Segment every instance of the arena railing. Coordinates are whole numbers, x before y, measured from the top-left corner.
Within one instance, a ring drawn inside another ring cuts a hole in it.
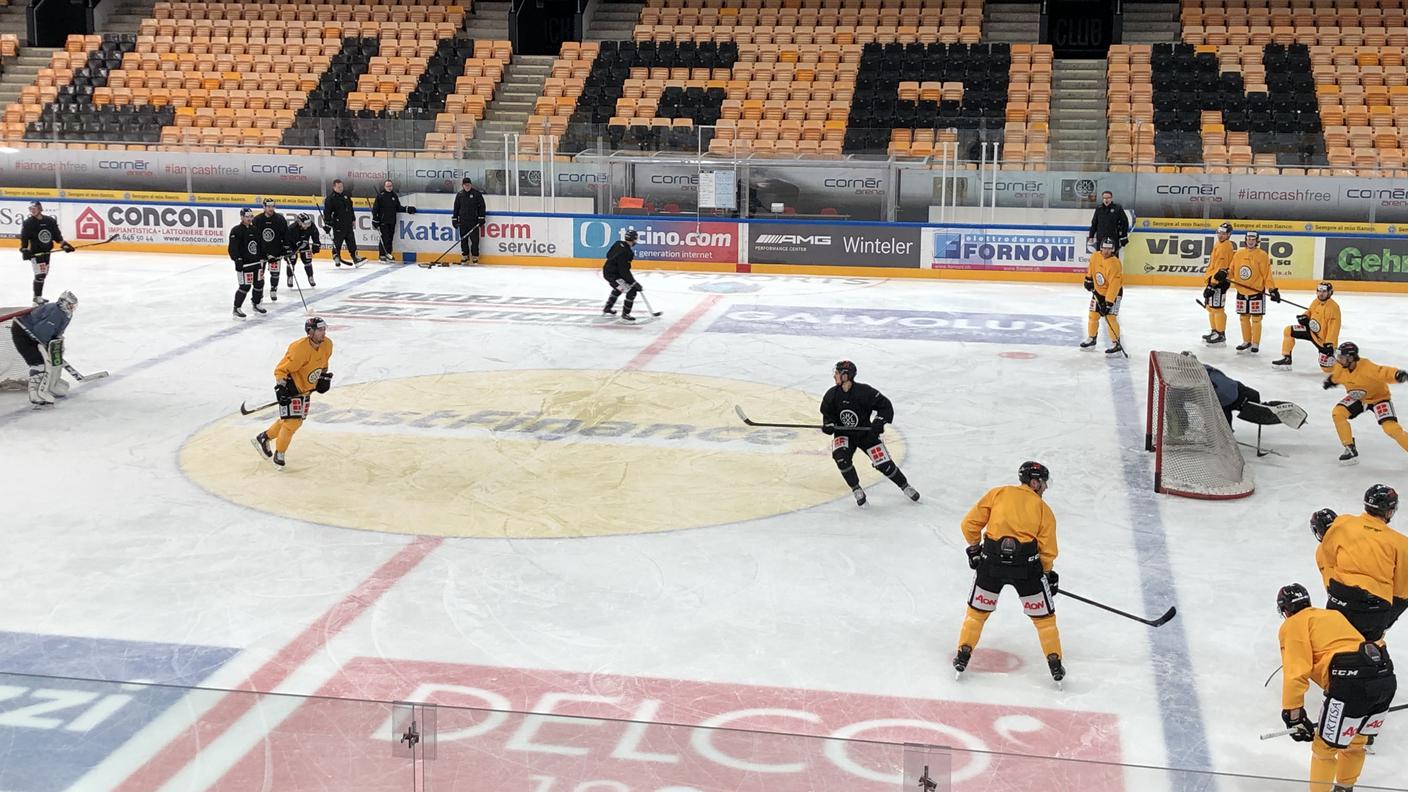
[[[1163,768],[1091,757],[1076,759],[989,751],[983,739],[959,725],[921,719],[906,711],[864,720],[841,717],[842,727],[821,727],[821,717],[807,711],[750,708],[748,701],[695,723],[663,723],[629,717],[655,711],[662,702],[611,690],[537,692],[511,690],[489,678],[472,686],[394,678],[412,701],[391,701],[54,676],[0,673],[6,711],[0,718],[0,786],[7,790],[254,790],[367,792],[465,790],[544,792],[947,792],[1024,792],[1041,789],[1093,792],[1290,792],[1307,788],[1303,779]],[[1286,772],[1303,767],[1309,749],[1286,742],[1270,761]],[[1015,716],[1001,728],[1025,733],[1043,727],[1031,717]],[[824,733],[791,733],[752,726],[784,721]],[[325,689],[360,690],[359,681],[340,678],[325,682]],[[528,702],[524,710],[511,709],[514,698]],[[381,688],[387,678],[360,681]],[[1359,785],[1357,790],[1402,789]],[[104,658],[85,659],[97,668]],[[168,674],[194,671],[168,667]]]
[[[625,139],[607,125],[573,128],[569,139],[551,134],[427,132],[425,123],[366,120],[364,128],[316,128],[318,145],[299,147],[259,145],[170,145],[128,150],[89,141],[23,141],[0,149],[0,187],[14,189],[152,191],[208,195],[325,195],[336,177],[355,185],[353,196],[369,200],[382,180],[390,177],[402,193],[453,194],[466,174],[487,194],[505,197],[508,208],[523,211],[659,214],[676,216],[925,222],[1004,225],[1014,210],[1038,211],[1021,222],[1082,226],[1106,189],[1138,217],[1219,220],[1292,218],[1299,222],[1408,223],[1408,171],[1260,166],[1217,168],[1186,164],[1052,160],[1045,151],[1028,146],[1020,151],[976,136],[897,145],[864,153],[765,155],[745,146],[738,137],[722,142],[715,128],[670,129],[665,139]],[[710,182],[714,201],[700,206],[698,186],[702,176],[727,172],[726,180]],[[733,185],[732,201],[717,191]]]

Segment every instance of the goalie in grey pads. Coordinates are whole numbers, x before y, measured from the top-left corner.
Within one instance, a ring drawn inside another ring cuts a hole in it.
[[[831,447],[833,459],[846,483],[850,486],[858,506],[865,506],[868,500],[852,462],[856,449],[864,450],[874,468],[887,477],[913,501],[919,501],[920,495],[910,484],[891,456],[880,436],[886,425],[894,421],[894,409],[890,400],[872,386],[854,381],[858,369],[852,361],[844,360],[836,363],[833,369],[834,386],[827,391],[822,400],[820,410],[823,417],[822,431],[833,436]]]
[[[1259,391],[1229,376],[1219,369],[1207,364],[1203,364],[1228,424],[1232,426],[1234,411],[1242,420],[1259,425],[1272,425],[1284,423],[1294,429],[1299,429],[1306,417],[1304,410],[1291,403],[1283,401],[1263,401]],[[1189,351],[1181,354],[1197,359]]]
[[[26,314],[11,321],[12,340],[17,351],[29,366],[28,392],[31,403],[38,407],[54,404],[54,398],[68,395],[69,385],[62,377],[64,333],[72,318],[77,302],[76,296],[70,291],[64,291],[55,303],[42,302]]]

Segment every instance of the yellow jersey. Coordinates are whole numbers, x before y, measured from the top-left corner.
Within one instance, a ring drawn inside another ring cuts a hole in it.
[[[1326,533],[1316,553],[1316,562],[1321,571],[1324,584],[1328,587],[1331,580],[1368,592],[1389,603],[1397,599],[1408,599],[1408,538],[1390,527],[1378,517],[1364,513],[1359,515],[1342,515],[1336,518]]]
[[[1329,374],[1330,382],[1343,386],[1350,395],[1358,394],[1359,400],[1369,404],[1385,401],[1391,398],[1389,384],[1394,382],[1398,370],[1388,366],[1378,365],[1365,358],[1359,358],[1353,370],[1348,369],[1337,361]]]
[[[1328,690],[1330,661],[1337,653],[1357,651],[1364,640],[1363,636],[1337,611],[1308,607],[1285,619],[1278,632],[1283,668],[1282,709],[1296,709],[1304,706],[1304,698],[1310,681],[1314,681],[1323,690]]]
[[[300,394],[307,394],[313,390],[318,380],[327,368],[333,351],[333,342],[326,338],[315,348],[310,338],[305,336],[291,343],[282,359],[276,367],[274,373],[276,383],[291,377]]]
[[[985,533],[988,539],[999,540],[1011,536],[1020,542],[1036,542],[1043,570],[1050,571],[1058,554],[1054,513],[1040,495],[1025,485],[1007,485],[991,489],[965,516],[962,523],[962,531],[969,545],[979,544]]]
[[[1106,302],[1113,302],[1118,297],[1123,284],[1123,267],[1121,261],[1115,256],[1105,256],[1102,252],[1097,251],[1091,254],[1088,266],[1087,275],[1092,281],[1094,285],[1094,292],[1100,295]]]
[[[1262,248],[1250,248],[1244,247],[1233,254],[1231,278],[1237,291],[1244,296],[1267,291],[1276,287],[1268,253]]]
[[[1229,278],[1231,278],[1231,267],[1236,248],[1235,244],[1230,240],[1215,243],[1205,271],[1205,284],[1214,288],[1218,285],[1213,276],[1219,271],[1228,271]]]
[[[1329,344],[1337,347],[1341,324],[1341,311],[1336,301],[1332,298],[1322,301],[1318,297],[1310,303],[1306,314],[1308,318],[1308,328],[1320,345]]]

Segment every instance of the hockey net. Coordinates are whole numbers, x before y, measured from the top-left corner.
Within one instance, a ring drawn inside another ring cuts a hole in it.
[[[29,366],[14,347],[11,334],[11,324],[14,319],[28,313],[32,307],[0,307],[0,391],[24,390],[27,386]]]
[[[1201,499],[1233,499],[1249,496],[1254,490],[1254,484],[1206,370],[1195,356],[1177,353],[1155,351],[1150,353],[1148,373],[1148,397],[1146,427],[1146,450],[1155,452],[1154,487],[1156,492]]]

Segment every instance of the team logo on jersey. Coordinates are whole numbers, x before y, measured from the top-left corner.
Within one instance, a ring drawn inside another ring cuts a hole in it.
[[[1102,272],[1096,272],[1095,277],[1095,281],[1098,285],[1103,286],[1107,283],[1105,276]]]
[[[1252,277],[1253,273],[1251,267],[1246,265],[1244,265],[1238,268],[1237,273],[1238,279],[1244,282],[1248,281]]]
[[[310,372],[307,377],[307,383],[314,386],[322,376],[324,369],[318,368]]]
[[[38,241],[42,244],[48,244],[52,242],[53,236],[51,232],[47,229],[41,229],[37,235]]]
[[[259,249],[258,243],[254,240],[250,240],[247,244],[247,251],[251,254],[257,254]]]
[[[266,227],[261,233],[263,241],[267,243],[274,241],[276,235],[274,229],[271,227]]]
[[[1321,324],[1318,320],[1310,319],[1308,325],[1309,330],[1314,333],[1318,333],[1321,329]]]
[[[859,419],[858,414],[854,411],[849,409],[841,410],[840,417],[841,425],[848,427],[855,427],[859,425]]]
[[[257,416],[231,415],[198,431],[181,449],[180,460],[184,473],[216,496],[287,519],[382,532],[474,537],[554,538],[653,533],[770,518],[791,519],[797,512],[836,500],[854,509],[827,450],[829,438],[817,432],[748,426],[737,419],[733,405],[766,405],[780,415],[815,414],[820,395],[770,384],[664,372],[549,369],[451,373],[342,385],[312,400],[308,425],[300,430],[285,474],[269,475],[268,466],[242,450],[263,427]],[[690,470],[691,508],[680,509],[679,470]],[[902,432],[887,432],[889,455],[902,463],[905,445]],[[880,482],[882,475],[867,465],[856,467],[864,483]]]

